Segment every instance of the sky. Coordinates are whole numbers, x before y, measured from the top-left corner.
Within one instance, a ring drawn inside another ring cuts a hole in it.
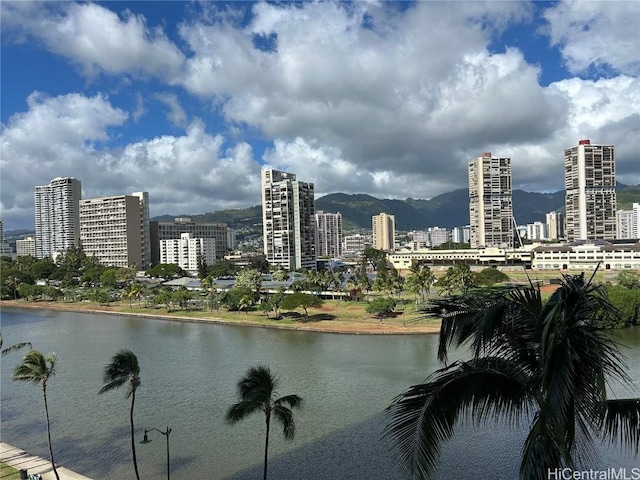
[[[640,184],[640,2],[636,0],[533,2],[520,1],[316,2],[173,2],[156,1],[84,3],[62,2],[20,2],[0,1],[1,43],[1,88],[0,213],[5,229],[33,228],[33,189],[58,176],[72,176],[81,180],[83,198],[149,191],[151,216],[201,213],[260,204],[260,168],[270,167],[296,173],[298,180],[315,183],[316,197],[335,192],[364,193],[381,198],[428,198],[467,186],[467,162],[485,152],[512,158],[513,188],[542,192],[563,190],[563,151],[583,139],[616,146],[616,180],[629,185]]]

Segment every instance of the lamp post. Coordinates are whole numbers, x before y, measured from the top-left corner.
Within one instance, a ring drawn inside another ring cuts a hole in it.
[[[172,430],[167,426],[165,431],[160,430],[156,428],[145,429],[144,434],[144,439],[139,443],[144,444],[151,443],[151,439],[148,438],[148,432],[154,431],[158,432],[166,437],[166,442],[167,464],[167,480],[170,480],[170,459],[169,440],[169,436]]]

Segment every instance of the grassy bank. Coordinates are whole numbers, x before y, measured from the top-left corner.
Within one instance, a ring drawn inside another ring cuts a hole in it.
[[[302,312],[282,312],[282,319],[275,320],[272,312],[269,318],[255,307],[241,312],[231,312],[221,309],[217,311],[187,310],[168,310],[164,307],[139,305],[135,302],[130,306],[128,301],[113,302],[105,306],[94,302],[28,302],[24,300],[2,301],[2,306],[14,306],[24,308],[37,308],[68,311],[147,316],[173,320],[218,323],[339,333],[386,334],[439,333],[440,323],[438,319],[426,319],[416,310],[412,302],[399,307],[392,317],[378,320],[365,312],[366,302],[348,302],[328,299],[321,308],[310,308],[308,319]]]

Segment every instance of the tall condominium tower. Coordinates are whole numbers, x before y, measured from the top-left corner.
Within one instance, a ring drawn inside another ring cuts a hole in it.
[[[82,200],[80,202],[80,240],[86,254],[97,258],[101,264],[109,266],[122,267],[136,266],[139,271],[148,268],[144,258],[145,246],[148,242],[144,236],[148,228],[143,225],[149,221],[143,217],[148,209],[142,203],[146,201],[148,206],[148,196],[145,191],[140,194],[128,195],[120,195]]]
[[[342,256],[342,215],[339,213],[325,213],[319,210],[315,215],[316,237],[316,254],[317,258],[333,258]]]
[[[372,217],[372,223],[373,247],[380,250],[389,251],[394,251],[395,235],[395,216],[385,213],[381,213]]]
[[[263,216],[263,233],[264,251],[266,258],[269,263],[288,270],[305,269],[315,269],[315,229],[314,184],[297,181],[295,174],[280,171],[272,169],[262,169],[261,176]]]
[[[62,253],[72,246],[77,246],[80,238],[79,207],[79,202],[81,198],[81,181],[71,177],[57,177],[47,185],[35,187],[34,194],[35,225],[36,237],[36,257],[39,259],[52,256],[58,253]]]
[[[546,223],[548,227],[548,236],[550,240],[557,240],[565,238],[564,215],[560,212],[553,211],[546,214]]]
[[[565,149],[564,158],[565,178],[566,234],[568,241],[596,239],[616,239],[616,203],[615,180],[615,156],[614,145],[592,145],[589,140],[580,140],[578,146]]]
[[[487,247],[512,247],[514,243],[514,224],[512,204],[512,187],[511,164],[510,158],[493,157],[490,152],[486,152],[481,156],[469,161],[470,231],[470,243],[472,248]]]

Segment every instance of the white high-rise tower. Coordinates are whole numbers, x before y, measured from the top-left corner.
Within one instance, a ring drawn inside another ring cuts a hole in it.
[[[314,184],[297,181],[295,174],[270,169],[263,169],[261,173],[264,253],[268,262],[287,270],[308,269],[316,269],[315,252],[315,225]]]
[[[36,257],[39,259],[52,256],[56,254],[65,252],[69,247],[78,245],[80,237],[79,204],[81,197],[81,181],[71,177],[57,177],[47,185],[35,187],[34,194],[35,225],[36,235]]]

